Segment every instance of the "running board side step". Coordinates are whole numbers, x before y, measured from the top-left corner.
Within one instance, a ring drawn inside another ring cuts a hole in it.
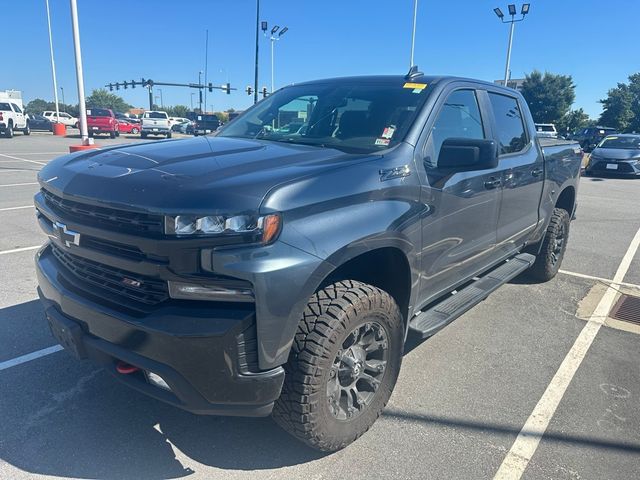
[[[522,253],[512,258],[464,288],[451,295],[431,308],[420,313],[411,319],[409,323],[409,329],[417,333],[423,339],[429,337],[486,298],[494,291],[533,265],[536,257],[530,254]]]

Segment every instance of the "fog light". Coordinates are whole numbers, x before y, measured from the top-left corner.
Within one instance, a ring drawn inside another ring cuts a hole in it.
[[[254,302],[254,297],[253,290],[249,288],[238,288],[240,287],[229,288],[221,286],[207,285],[169,281],[168,284],[170,297],[176,299],[223,301]]]
[[[152,372],[148,371],[146,371],[146,376],[149,383],[153,385],[167,390],[171,390],[169,386],[164,379],[160,376]]]

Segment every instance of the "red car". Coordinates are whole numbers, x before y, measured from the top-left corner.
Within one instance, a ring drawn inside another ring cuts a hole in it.
[[[140,132],[140,127],[138,124],[127,121],[126,120],[118,119],[118,128],[120,133],[124,133],[137,134]]]
[[[92,108],[87,110],[87,118],[88,134],[91,138],[95,134],[108,134],[112,139],[119,135],[119,125],[112,110],[99,108]]]

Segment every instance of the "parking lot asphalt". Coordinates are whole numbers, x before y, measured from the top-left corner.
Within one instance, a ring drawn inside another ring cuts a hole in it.
[[[281,431],[270,418],[254,419],[194,416],[132,391],[89,362],[79,362],[63,351],[46,351],[38,358],[23,362],[22,356],[54,346],[37,299],[33,258],[37,247],[47,240],[36,225],[32,203],[38,169],[80,140],[37,133],[0,140],[0,220],[5,232],[0,239],[0,478],[15,479],[43,477],[143,479],[176,478],[364,478],[433,478],[462,479],[493,478],[511,449],[522,440],[523,428],[560,370],[589,322],[621,264],[631,261],[618,289],[640,296],[640,252],[627,252],[640,227],[640,181],[610,178],[583,178],[579,189],[577,219],[572,223],[569,244],[561,272],[554,280],[537,285],[518,277],[430,339],[420,343],[410,338],[396,389],[380,420],[359,440],[342,451],[327,455],[311,450]],[[526,465],[522,479],[640,479],[640,328],[608,321],[599,329],[550,418],[549,424]],[[101,145],[140,141],[132,135],[114,139],[95,139]]]

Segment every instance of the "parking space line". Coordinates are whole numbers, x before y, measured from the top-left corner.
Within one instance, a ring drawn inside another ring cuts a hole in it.
[[[0,371],[37,359],[57,352],[64,349],[61,345],[55,345],[24,355],[2,362],[0,362]]]
[[[70,152],[62,151],[60,152],[15,152],[4,154],[7,155],[58,155],[67,154]]]
[[[29,205],[25,206],[21,206],[11,207],[0,208],[0,212],[7,211],[17,210],[21,209],[34,208],[34,205]]]
[[[520,479],[536,450],[552,418],[572,379],[584,358],[598,332],[604,323],[616,297],[617,288],[621,284],[640,245],[640,229],[638,229],[614,276],[613,280],[606,290],[597,306],[579,335],[520,432],[493,479],[502,479],[516,480]]]
[[[558,270],[559,273],[580,278],[598,281],[607,284],[612,284],[613,280],[595,276],[568,271],[562,270]],[[640,289],[640,285],[631,283],[624,282],[620,282],[616,285],[631,287]]]
[[[40,245],[36,246],[22,247],[9,250],[0,251],[0,255],[23,252],[38,249],[43,245]]]
[[[38,182],[27,182],[29,183],[24,183],[6,184],[0,184],[0,188],[3,187],[12,187],[21,186],[38,185]]]
[[[46,165],[48,163],[32,160],[30,160],[5,154],[1,154],[0,152],[0,156],[7,158],[16,160],[20,160],[26,162],[42,165]]]

